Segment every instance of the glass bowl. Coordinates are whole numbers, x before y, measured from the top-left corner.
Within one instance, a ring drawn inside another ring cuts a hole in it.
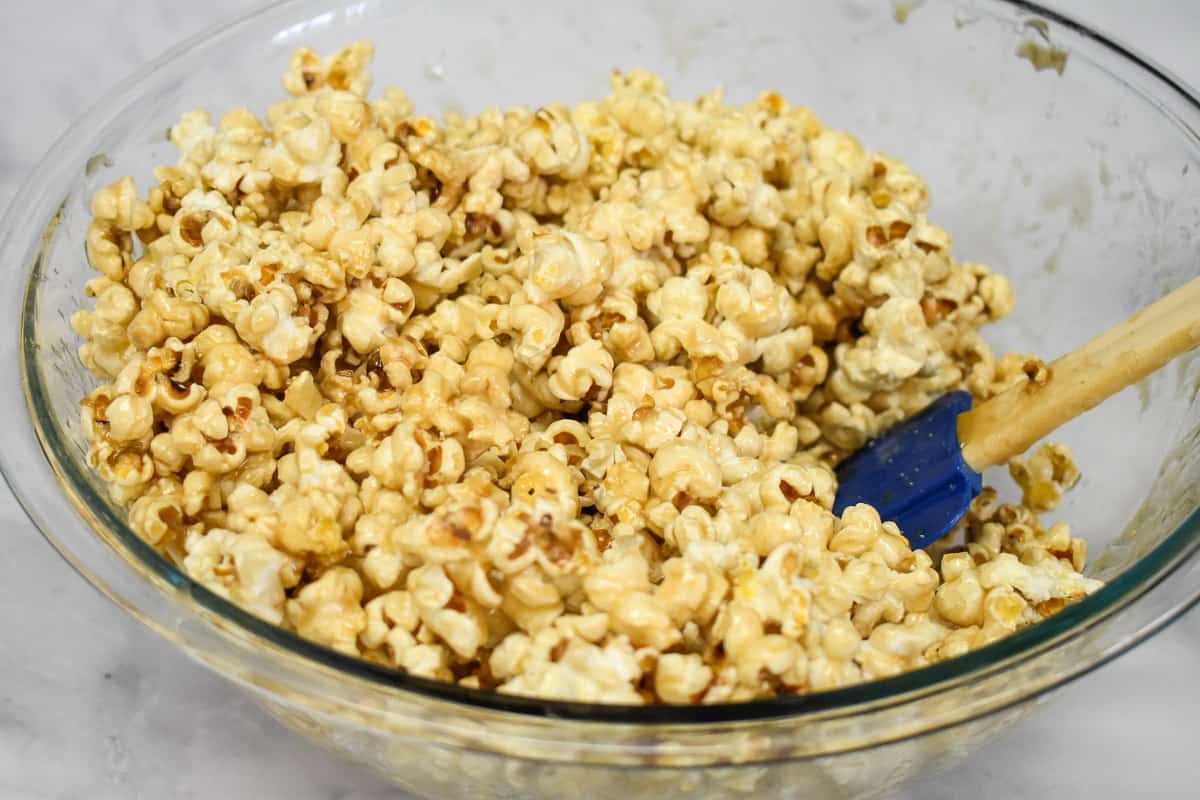
[[[600,96],[610,68],[646,65],[662,73],[676,96],[692,96],[721,83],[735,102],[769,87],[813,108],[829,124],[852,131],[870,147],[899,155],[928,180],[934,194],[932,218],[954,234],[957,257],[987,263],[1012,277],[1019,295],[1016,315],[985,332],[995,347],[1058,356],[1196,274],[1200,261],[1200,107],[1194,94],[1166,72],[1086,27],[1029,3],[996,0],[890,5],[879,0],[816,4],[694,2],[540,4],[536,10],[437,2],[295,0],[272,7],[174,48],[95,105],[56,143],[14,201],[0,229],[1,296],[8,322],[0,333],[0,410],[10,422],[0,464],[16,497],[45,536],[82,575],[131,614],[248,692],[289,726],[423,794],[482,797],[619,796],[639,799],[686,793],[726,796],[872,796],[964,753],[1053,689],[1114,657],[1168,623],[1200,596],[1200,408],[1200,360],[1185,358],[1066,427],[1056,437],[1072,445],[1086,476],[1059,512],[1092,545],[1091,573],[1108,581],[1104,589],[1046,621],[963,657],[879,682],[769,701],[709,707],[592,706],[508,697],[413,678],[332,652],[258,620],[192,582],[134,535],[84,462],[77,401],[94,382],[75,357],[77,342],[67,322],[90,275],[83,246],[91,192],[125,173],[149,186],[152,165],[176,160],[163,132],[186,109],[262,108],[281,95],[278,78],[293,47],[326,51],[361,37],[377,42],[376,82],[400,84],[429,113]]]

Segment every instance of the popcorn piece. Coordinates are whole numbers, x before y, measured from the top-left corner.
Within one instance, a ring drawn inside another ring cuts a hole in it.
[[[539,303],[558,299],[569,305],[583,305],[597,298],[611,270],[611,261],[608,249],[604,244],[577,233],[554,232],[533,235],[528,260],[525,290],[532,301]]]
[[[533,116],[528,127],[516,139],[520,153],[538,173],[545,175],[557,175],[566,180],[578,179],[585,174],[590,160],[590,148],[588,139],[571,120],[569,110],[558,104],[540,108]]]
[[[1009,465],[1010,474],[1023,491],[1023,503],[1035,511],[1047,511],[1057,507],[1064,492],[1072,488],[1079,480],[1080,474],[1074,462],[1071,452],[1064,444],[1047,443],[1040,446],[1028,459],[1014,457]]]
[[[188,574],[211,590],[270,622],[278,624],[284,620],[285,591],[300,581],[300,569],[296,562],[272,547],[263,537],[253,534],[240,534],[214,527],[188,546],[182,565]]]
[[[357,573],[345,567],[333,567],[316,580],[304,586],[293,599],[287,602],[287,618],[300,635],[352,655],[357,655],[359,651],[356,640],[367,624],[367,613],[361,608],[362,584]]]
[[[283,79],[284,87],[294,95],[302,95],[328,88],[348,91],[364,97],[369,87],[369,80],[366,69],[374,54],[374,45],[365,41],[359,41],[342,48],[330,56],[322,58],[307,48],[298,49],[292,55],[287,72]]]
[[[703,659],[697,654],[666,653],[659,658],[656,665],[654,680],[655,690],[663,702],[681,704],[696,702],[710,685],[714,677],[713,669],[704,663]]]
[[[645,701],[633,686],[643,672],[633,648],[625,638],[615,638],[602,645],[568,637],[553,628],[547,628],[529,641],[519,661],[499,664],[503,671],[516,676],[499,685],[499,691],[513,694],[585,702],[629,703],[640,704]],[[508,661],[513,656],[504,651]],[[514,650],[518,644],[507,649]]]

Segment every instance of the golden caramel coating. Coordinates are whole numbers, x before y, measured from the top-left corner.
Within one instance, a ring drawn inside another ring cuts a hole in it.
[[[203,585],[263,618],[326,646],[415,674],[508,693],[591,702],[719,703],[831,688],[892,675],[963,653],[1049,615],[1099,587],[1081,574],[1085,549],[1064,524],[1038,521],[1079,477],[1068,450],[1053,444],[1011,464],[1024,504],[1002,506],[990,488],[973,504],[957,543],[914,552],[897,527],[863,504],[834,515],[835,465],[851,451],[949,389],[968,388],[982,399],[1040,373],[1031,356],[995,358],[976,328],[1011,312],[1014,292],[1005,277],[951,258],[949,234],[927,221],[928,189],[902,162],[874,152],[772,92],[733,107],[716,90],[692,102],[670,99],[660,78],[642,70],[612,74],[609,94],[599,101],[448,115],[443,125],[419,115],[397,88],[369,99],[371,44],[359,41],[325,58],[303,48],[292,55],[283,82],[289,96],[258,117],[248,109],[186,113],[169,133],[180,160],[158,169],[144,200],[127,177],[96,193],[87,238],[92,306],[73,315],[82,361],[103,382],[82,401],[89,459],[138,533]]]

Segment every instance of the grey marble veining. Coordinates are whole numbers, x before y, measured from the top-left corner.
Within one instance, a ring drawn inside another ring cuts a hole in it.
[[[0,492],[0,800],[287,798],[294,800],[369,800],[401,796],[373,776],[315,748],[279,726],[230,685],[196,665],[130,619],[76,576],[28,524],[5,488]],[[1085,797],[1101,800],[1133,796],[1196,797],[1196,753],[1200,728],[1200,614],[1194,612],[1137,650],[1058,693],[1037,715],[1013,727],[958,768],[910,785],[896,800],[960,800],[964,797],[1000,798]],[[245,0],[118,0],[10,2],[0,29],[0,74],[5,75],[5,113],[0,116],[0,206],[4,206],[49,144],[72,119],[113,84],[175,42],[253,5]],[[1144,2],[1059,0],[1054,5],[1106,29],[1195,84],[1200,84],[1200,61],[1193,48],[1200,34],[1200,4],[1186,0]]]

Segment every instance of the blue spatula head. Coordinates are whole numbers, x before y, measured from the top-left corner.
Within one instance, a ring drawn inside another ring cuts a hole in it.
[[[845,508],[862,502],[877,508],[883,521],[895,521],[914,548],[922,548],[950,531],[965,513],[971,500],[981,492],[981,475],[963,461],[956,426],[958,416],[971,408],[972,398],[968,392],[958,391],[943,396],[920,413],[898,424],[853,454],[837,467],[838,487],[834,509],[839,515]]]

